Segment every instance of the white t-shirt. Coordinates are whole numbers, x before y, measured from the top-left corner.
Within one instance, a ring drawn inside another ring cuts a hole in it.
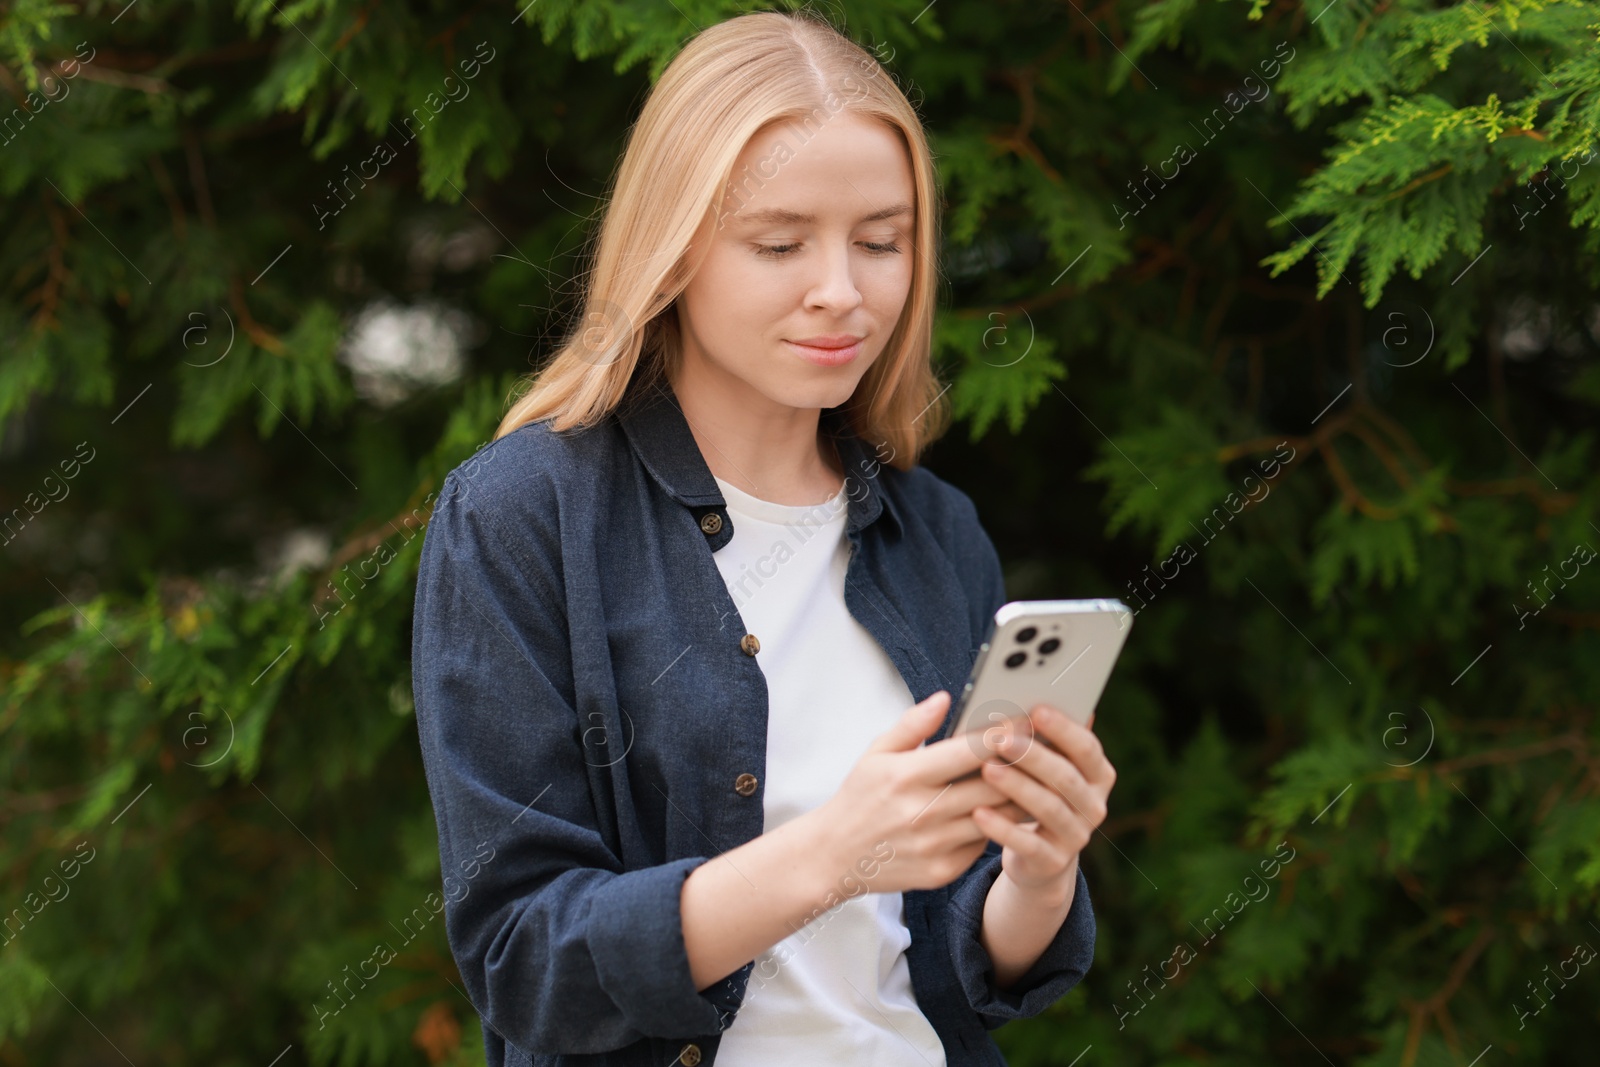
[[[781,505],[757,498],[718,478],[734,528],[733,538],[713,555],[747,631],[760,639],[757,659],[769,687],[764,830],[770,830],[831,799],[870,742],[896,722],[915,700],[886,652],[849,612],[843,596],[851,543],[844,534],[848,501],[843,487],[831,500],[811,506]],[[812,1067],[819,1063],[881,1067],[944,1067],[946,1060],[938,1035],[916,1002],[904,951],[912,940],[904,921],[903,894],[871,892],[871,880],[855,868],[840,871],[834,890],[841,901],[756,958],[742,1005],[716,1051],[719,1067]],[[887,853],[867,858],[867,870]]]

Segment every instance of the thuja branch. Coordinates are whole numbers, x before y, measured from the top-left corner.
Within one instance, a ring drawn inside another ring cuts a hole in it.
[[[1432,470],[1434,466],[1406,431],[1380,409],[1365,402],[1356,402],[1339,414],[1328,418],[1316,433],[1305,435],[1271,435],[1249,439],[1224,446],[1215,453],[1216,461],[1224,464],[1246,456],[1266,451],[1286,441],[1298,451],[1305,449],[1321,450],[1346,430],[1359,437],[1374,452],[1400,484],[1407,487],[1410,482],[1397,456],[1375,435],[1369,433],[1364,424],[1369,423],[1384,431],[1423,475]],[[1577,504],[1579,495],[1575,492],[1547,491],[1528,475],[1512,478],[1479,481],[1446,478],[1443,483],[1446,490],[1458,496],[1500,495],[1504,496],[1527,495],[1545,515],[1561,514]],[[1332,473],[1347,497],[1366,513],[1375,515],[1372,509],[1388,510],[1374,504],[1361,493],[1342,465]],[[1454,521],[1445,513],[1432,510],[1444,529],[1454,529]]]
[[[1580,732],[1575,731],[1563,735],[1520,746],[1484,750],[1437,763],[1431,770],[1419,770],[1418,776],[1424,776],[1430,773],[1442,777],[1467,768],[1518,762],[1565,750],[1571,751],[1582,757],[1588,757],[1589,743]]]
[[[1345,468],[1333,442],[1323,442],[1318,447],[1318,452],[1322,455],[1335,482],[1339,486],[1345,503],[1356,508],[1369,517],[1378,520],[1390,520],[1400,518],[1401,512],[1398,508],[1375,504],[1360,491]]]
[[[1388,194],[1383,198],[1386,202],[1406,195],[1423,185],[1443,177],[1452,171],[1454,165],[1448,162],[1433,171],[1416,178],[1400,189]]]
[[[1401,1063],[1403,1067],[1411,1067],[1416,1058],[1428,1015],[1434,1015],[1441,1020],[1441,1029],[1445,1030],[1449,1039],[1454,1037],[1453,1028],[1444,1012],[1449,1001],[1460,988],[1473,964],[1496,935],[1495,927],[1486,923],[1465,951],[1455,961],[1444,984],[1431,995],[1420,1001],[1405,997],[1400,998],[1410,1017]]]

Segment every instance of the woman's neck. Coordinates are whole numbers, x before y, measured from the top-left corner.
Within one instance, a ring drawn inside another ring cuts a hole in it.
[[[819,434],[820,408],[793,408],[737,395],[752,390],[721,388],[691,373],[680,377],[671,385],[711,474],[760,499],[780,504],[805,505],[829,499],[840,490],[845,477],[835,443]]]

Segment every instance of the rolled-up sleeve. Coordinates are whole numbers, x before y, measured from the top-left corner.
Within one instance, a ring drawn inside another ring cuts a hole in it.
[[[693,983],[682,932],[680,896],[684,880],[706,857],[688,857],[626,872],[598,826],[575,696],[554,492],[536,477],[517,484],[515,494],[470,487],[457,470],[447,477],[426,529],[419,568],[413,629],[413,686],[422,757],[436,820],[445,885],[447,937],[474,1005],[490,1029],[530,1053],[569,1054],[615,1050],[648,1036],[670,1038],[717,1032],[726,1011],[724,982],[700,994]]]
[[[997,988],[992,961],[979,940],[983,912],[989,890],[1001,872],[1000,845],[991,842],[990,850],[951,889],[948,930],[952,959],[965,996],[990,1031],[1012,1020],[1037,1015],[1083,980],[1092,964],[1096,929],[1087,883],[1080,862],[1073,903],[1058,932],[1037,961],[1006,991]]]

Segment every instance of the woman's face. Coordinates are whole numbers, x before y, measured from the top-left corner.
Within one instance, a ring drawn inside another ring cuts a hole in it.
[[[718,217],[702,229],[689,250],[691,263],[704,250],[706,256],[677,302],[686,362],[698,380],[717,379],[718,390],[757,407],[826,408],[844,403],[884,348],[909,293],[915,250],[914,188],[909,158],[898,134],[882,123],[842,111],[819,111],[820,125],[773,124],[753,137],[739,156]]]

